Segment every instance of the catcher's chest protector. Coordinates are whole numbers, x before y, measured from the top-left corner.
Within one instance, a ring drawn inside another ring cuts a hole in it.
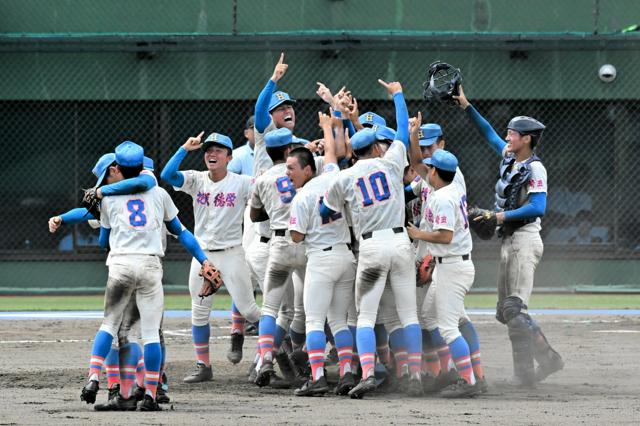
[[[517,168],[514,167],[516,162],[515,156],[509,154],[500,162],[500,176],[495,187],[495,191],[496,209],[500,211],[507,210],[514,210],[521,206],[527,198],[524,190],[531,176],[531,163],[534,161],[541,161],[540,158],[534,155]],[[521,221],[524,222],[519,226],[535,221],[535,218]]]

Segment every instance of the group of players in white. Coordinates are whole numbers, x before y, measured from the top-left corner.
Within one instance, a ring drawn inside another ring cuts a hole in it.
[[[163,306],[162,265],[166,233],[174,234],[193,256],[189,280],[192,303],[192,331],[197,370],[183,380],[188,383],[208,381],[213,377],[209,354],[211,296],[200,298],[201,266],[217,268],[234,303],[229,360],[235,364],[242,359],[245,322],[258,324],[259,338],[249,378],[260,387],[293,388],[296,396],[312,396],[330,393],[325,371],[327,349],[337,356],[339,378],[333,392],[355,398],[382,389],[406,392],[410,397],[437,392],[443,397],[470,397],[487,391],[477,333],[464,309],[464,298],[473,283],[472,241],[468,224],[466,186],[455,155],[445,150],[442,129],[437,123],[422,124],[421,113],[410,120],[400,83],[379,81],[395,103],[397,129],[388,128],[384,119],[371,111],[359,116],[356,99],[344,88],[334,95],[319,82],[318,95],[329,104],[328,113],[317,114],[323,138],[312,143],[294,136],[295,119],[294,100],[275,88],[288,69],[283,53],[256,103],[254,120],[253,177],[228,171],[234,145],[226,135],[215,133],[189,138],[162,169],[161,180],[192,196],[195,222],[193,235],[180,224],[174,203],[153,177],[153,165],[141,146],[128,141],[102,157],[94,169],[102,201],[100,215],[101,245],[109,248],[109,275],[105,297],[105,318],[93,345],[88,379],[80,398],[88,403],[95,403],[101,368],[106,366],[110,392],[108,403],[95,405],[96,410],[160,410],[159,404],[169,400],[163,388],[164,353],[161,328]],[[50,230],[93,218],[82,208],[49,219]],[[179,171],[180,165],[190,151],[203,150],[206,171]],[[127,337],[139,318],[143,350]],[[546,172],[534,177],[537,184],[527,190],[546,192]],[[263,290],[263,306],[257,306],[254,295],[255,283]],[[469,106],[462,92],[458,103]],[[433,273],[431,279],[422,274],[429,269]],[[119,350],[111,345],[117,337]]]

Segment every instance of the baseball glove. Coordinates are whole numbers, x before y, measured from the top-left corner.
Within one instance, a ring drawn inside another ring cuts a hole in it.
[[[86,208],[90,214],[92,214],[96,220],[100,220],[100,200],[97,196],[96,192],[98,188],[94,187],[93,188],[85,189],[84,192],[83,198],[81,202],[81,206]]]
[[[204,298],[209,296],[217,292],[223,283],[220,273],[215,267],[208,262],[204,262],[199,273],[199,275],[203,277],[203,283],[199,293],[199,297]]]
[[[496,214],[494,211],[482,209],[475,206],[468,209],[468,218],[470,227],[474,230],[478,237],[484,240],[488,240],[492,238],[495,233],[497,225]]]
[[[431,283],[432,279],[432,275],[434,271],[436,264],[435,259],[431,255],[427,255],[421,260],[423,261],[418,262],[416,276],[416,284],[418,287],[422,287]]]

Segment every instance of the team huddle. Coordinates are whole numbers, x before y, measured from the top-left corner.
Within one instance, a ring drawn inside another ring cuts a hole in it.
[[[502,241],[496,318],[507,326],[513,352],[515,383],[529,388],[565,366],[527,310],[535,269],[544,251],[539,232],[546,205],[546,170],[534,151],[545,127],[538,120],[520,115],[509,122],[506,143],[467,100],[461,86],[453,97],[501,158],[495,209],[475,216],[468,213],[466,184],[456,156],[447,150],[441,125],[424,123],[421,113],[410,119],[400,83],[378,80],[394,101],[396,130],[386,126],[386,120],[373,112],[359,113],[356,98],[344,87],[334,95],[320,82],[317,93],[329,106],[317,116],[324,138],[311,142],[295,136],[295,100],[275,87],[288,70],[282,53],[272,75],[257,98],[254,116],[247,123],[248,144],[236,158],[231,138],[219,133],[188,138],[161,171],[161,180],[192,196],[195,221],[193,234],[180,223],[176,206],[153,174],[154,165],[141,146],[127,140],[100,158],[93,170],[98,181],[90,195],[99,208],[78,208],[48,220],[51,233],[63,225],[88,221],[100,230],[100,245],[109,249],[104,320],[94,339],[87,379],[80,400],[95,404],[102,368],[106,370],[110,398],[94,409],[106,411],[136,410],[157,411],[168,401],[162,326],[163,309],[162,264],[167,234],[174,235],[193,257],[188,282],[192,300],[191,319],[196,368],[183,382],[196,383],[213,379],[209,353],[210,313],[215,290],[223,282],[233,301],[229,362],[242,361],[246,322],[257,327],[259,336],[248,380],[260,387],[290,388],[297,397],[333,393],[358,399],[371,392],[396,391],[416,397],[434,393],[446,398],[473,397],[488,390],[483,368],[478,334],[464,307],[464,299],[474,282],[471,229],[476,223],[489,222]],[[205,171],[180,170],[181,163],[191,151],[203,152]],[[327,352],[338,364],[338,383],[330,388],[326,376]],[[258,285],[263,292],[263,306],[257,306],[253,290]],[[131,339],[139,327],[143,347]]]

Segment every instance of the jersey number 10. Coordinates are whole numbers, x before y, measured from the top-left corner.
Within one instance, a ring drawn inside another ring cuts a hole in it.
[[[368,176],[368,180],[369,186],[363,177],[359,178],[356,183],[362,193],[363,199],[363,207],[371,206],[374,202],[370,194],[373,193],[373,195],[377,201],[382,201],[388,199],[390,196],[390,192],[389,187],[385,173],[381,171],[378,171]]]

